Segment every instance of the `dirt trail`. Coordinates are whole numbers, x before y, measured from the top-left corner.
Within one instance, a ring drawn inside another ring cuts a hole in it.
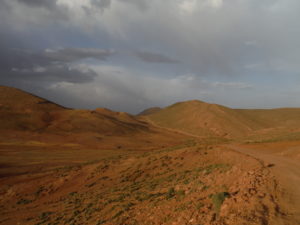
[[[287,149],[279,151],[271,148],[269,149],[263,149],[246,146],[230,145],[229,147],[237,151],[242,153],[247,154],[260,160],[266,165],[270,167],[270,169],[274,175],[278,183],[278,187],[279,193],[278,199],[281,209],[286,213],[286,217],[279,216],[275,220],[277,224],[292,225],[296,225],[300,224],[300,160],[295,157],[289,157],[283,156]]]

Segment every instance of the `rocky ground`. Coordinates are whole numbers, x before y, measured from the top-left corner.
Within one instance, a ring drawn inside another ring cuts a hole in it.
[[[217,225],[226,224],[230,225],[271,224],[278,217],[284,217],[285,213],[278,204],[277,182],[270,170],[271,165],[265,165],[259,160],[241,153],[236,152],[225,146],[202,145],[193,139],[185,144],[132,155],[115,156],[112,154],[96,162],[83,163],[75,166],[63,167],[41,172],[5,177],[1,178],[0,224],[108,224],[112,225],[121,224],[190,224]]]

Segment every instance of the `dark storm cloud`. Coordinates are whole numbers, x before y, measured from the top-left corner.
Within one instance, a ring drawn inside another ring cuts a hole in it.
[[[153,53],[144,51],[140,52],[137,52],[135,53],[137,57],[141,59],[143,61],[149,63],[179,63],[179,61],[174,59],[170,58],[169,57],[162,54],[157,53]]]
[[[46,67],[37,67],[29,69],[20,69],[14,68],[10,71],[7,71],[3,77],[6,77],[6,79],[11,79],[22,82],[27,80],[33,82],[45,82],[49,85],[50,84],[59,82],[78,83],[85,83],[93,81],[97,74],[91,70],[83,71],[78,68],[74,67],[70,67],[66,65],[54,65]]]
[[[54,0],[17,0],[17,2],[21,3],[30,7],[43,7],[49,9],[54,9],[56,6],[56,2],[58,1]]]
[[[19,2],[28,6],[33,7],[44,7],[50,9],[56,8],[57,2],[57,0],[17,0],[17,2]],[[110,6],[111,4],[111,0],[90,0],[91,4],[92,5],[99,8],[105,8]]]
[[[97,49],[87,48],[67,48],[55,50],[49,49],[42,51],[37,52],[37,51],[21,49],[11,49],[3,48],[0,54],[0,70],[11,70],[15,68],[20,69],[26,69],[39,66],[44,67],[50,66],[54,64],[61,64],[70,63],[89,58],[100,60],[106,60],[110,56],[114,54],[114,51],[110,50]]]
[[[0,70],[1,74],[0,81],[2,84],[6,84],[13,83],[18,86],[19,84],[28,83],[36,84],[38,83],[42,86],[48,86],[52,84],[61,82],[76,83],[83,83],[92,82],[97,75],[93,70],[87,70],[83,71],[79,68],[75,67],[70,67],[66,65],[52,65],[45,67],[37,67],[26,69],[13,68],[10,70]]]
[[[0,0],[3,1],[3,6],[10,6],[15,3],[19,3],[30,8],[43,8],[48,10],[51,11],[51,15],[53,16],[53,19],[66,19],[70,11],[66,5],[62,4],[56,0],[4,0]],[[113,1],[127,4],[134,5],[139,9],[142,10],[146,10],[148,7],[147,1],[143,0],[88,0],[88,1],[84,3],[89,3],[91,7],[87,7],[87,5],[83,4],[82,3],[81,7],[85,13],[89,16],[93,13],[97,13],[97,10],[102,10],[106,9],[110,7]],[[10,10],[13,8],[9,7],[5,7]],[[10,4],[6,3],[10,1]],[[71,17],[68,19],[72,19],[72,15]],[[62,1],[65,2],[67,1]]]
[[[100,60],[106,60],[107,58],[115,53],[113,50],[108,50],[89,48],[63,48],[65,49],[53,50],[49,49],[47,50],[43,53],[43,57],[46,57],[47,59],[51,59],[55,61],[70,62],[82,59],[88,58],[92,58]]]
[[[13,49],[3,48],[0,54],[0,68],[1,76],[0,81],[5,84],[13,81],[16,84],[28,81],[38,83],[45,86],[58,82],[81,83],[92,82],[97,75],[94,71],[87,69],[81,70],[76,63],[80,60],[88,58],[93,58],[99,60],[105,60],[114,53],[113,51],[100,49],[74,48],[70,48],[55,50],[47,49],[43,51],[36,51],[20,49]]]
[[[135,6],[139,9],[142,10],[146,10],[148,7],[149,6],[146,0],[90,0],[92,5],[102,9],[110,7],[112,2],[118,2],[127,4],[128,3]]]

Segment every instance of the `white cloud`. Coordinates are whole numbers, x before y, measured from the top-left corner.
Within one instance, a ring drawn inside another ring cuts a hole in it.
[[[183,1],[179,3],[179,8],[183,11],[181,12],[188,13],[192,13],[196,10],[197,4],[197,0],[183,0]]]
[[[210,0],[210,3],[212,7],[218,8],[222,7],[223,3],[223,0]]]
[[[206,9],[207,11],[207,7],[214,8],[216,9],[222,7],[223,3],[223,0],[200,0],[202,1],[196,0],[181,0],[183,1],[179,2],[179,9],[184,13],[193,13],[200,9]]]

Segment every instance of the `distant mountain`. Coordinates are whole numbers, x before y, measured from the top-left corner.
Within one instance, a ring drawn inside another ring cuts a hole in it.
[[[87,110],[82,110],[68,109],[44,99],[14,88],[0,86],[0,129],[12,130],[50,132],[64,132],[68,131],[77,132],[98,132],[102,134],[123,134],[140,131],[149,130],[146,124],[125,113],[119,113],[104,109],[97,109],[93,111]]]
[[[0,141],[11,144],[26,143],[35,143],[34,141],[50,144],[60,145],[67,143],[76,144],[104,149],[116,149],[127,148],[140,150],[154,147],[159,148],[163,146],[169,146],[181,143],[186,140],[186,136],[180,134],[156,127],[147,122],[125,112],[115,112],[108,109],[100,108],[93,110],[87,110],[69,109],[39,97],[15,88],[0,86]]]
[[[148,117],[151,121],[160,126],[176,129],[192,134],[205,137],[209,136],[234,137],[246,135],[253,130],[261,128],[260,124],[246,117],[232,109],[222,106],[214,104],[210,104],[196,100],[177,103],[163,109],[156,113],[148,115]]]
[[[146,109],[141,112],[138,114],[136,115],[140,116],[144,116],[159,112],[161,109],[160,107],[153,107]]]
[[[233,109],[223,106],[215,104],[211,104],[196,100],[177,103],[162,109],[157,107],[151,108],[143,111],[137,117],[124,112],[115,112],[108,109],[100,108],[93,110],[87,110],[69,109],[44,99],[15,88],[0,86],[0,131],[3,139],[6,134],[13,138],[15,132],[23,132],[21,136],[29,132],[37,134],[51,134],[69,137],[73,136],[73,140],[77,141],[76,135],[85,140],[90,138],[97,141],[101,137],[126,137],[133,143],[132,135],[139,138],[144,141],[154,135],[156,139],[165,136],[165,140],[170,140],[175,131],[180,131],[185,134],[207,138],[208,137],[219,137],[233,139],[254,136],[258,139],[263,135],[267,137],[277,137],[287,134],[298,137],[300,133],[300,108],[263,109]]]
[[[167,107],[155,113],[147,115],[147,118],[155,124],[164,127],[180,130],[187,133],[204,137],[210,136],[214,136],[230,138],[236,138],[243,137],[266,130],[270,131],[272,129],[283,129],[288,130],[292,127],[300,127],[300,109],[282,109],[260,110],[233,109],[215,104],[210,104],[196,100],[192,101],[180,102]]]

